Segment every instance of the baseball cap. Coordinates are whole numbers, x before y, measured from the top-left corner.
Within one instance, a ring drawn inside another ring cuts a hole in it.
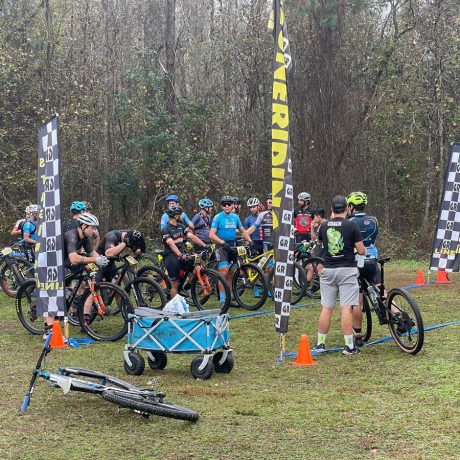
[[[347,207],[347,201],[345,196],[341,195],[337,195],[332,199],[331,203],[331,207],[334,212],[340,213],[344,212]]]

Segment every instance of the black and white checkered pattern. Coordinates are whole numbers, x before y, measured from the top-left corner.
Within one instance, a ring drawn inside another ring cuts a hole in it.
[[[35,249],[36,255],[35,276],[37,281],[38,293],[37,314],[45,316],[63,316],[65,310],[63,253],[63,243],[61,221],[60,176],[60,155],[58,131],[59,127],[59,120],[57,116],[38,129],[38,184],[37,191],[38,201],[38,228],[36,245]]]
[[[451,149],[451,153],[441,206],[438,221],[436,237],[434,242],[430,265],[430,270],[444,270],[448,272],[459,271],[460,261],[460,246],[459,242],[460,234],[460,204],[459,200],[460,196],[460,144],[454,144]]]

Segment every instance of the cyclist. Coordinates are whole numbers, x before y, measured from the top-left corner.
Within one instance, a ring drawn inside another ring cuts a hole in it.
[[[318,234],[321,226],[326,219],[326,213],[324,209],[318,209],[314,211],[314,218],[311,225],[311,241],[316,241],[318,238]],[[314,271],[312,265],[308,264],[306,268],[306,274],[307,282],[309,282],[313,279]],[[324,258],[324,248],[322,244],[319,244],[319,250],[316,254],[317,258],[318,257]],[[315,284],[311,287],[310,292],[314,293],[318,291],[321,287],[317,284]],[[323,269],[323,265],[318,263],[317,268],[318,275],[320,275]]]
[[[249,216],[247,216],[243,223],[244,228],[247,230],[254,224],[257,219],[259,212],[260,200],[256,197],[252,197],[247,200],[247,206],[251,213]],[[251,240],[253,241],[254,247],[258,254],[261,254],[263,251],[263,245],[262,236],[260,231],[256,231],[251,234]]]
[[[220,200],[222,211],[215,216],[212,222],[209,234],[210,240],[215,242],[218,246],[215,252],[217,263],[217,267],[219,271],[226,280],[229,287],[232,288],[232,281],[233,273],[232,266],[236,259],[235,243],[236,237],[236,231],[239,230],[244,239],[252,245],[251,239],[248,233],[243,226],[237,214],[232,212],[234,203],[233,197],[227,195],[223,195]],[[224,292],[220,292],[221,302],[225,301]]]
[[[251,226],[248,230],[248,234],[251,235],[260,228],[260,231],[263,243],[263,253],[271,249],[273,245],[272,244],[273,217],[272,210],[272,195],[271,193],[267,195],[266,204],[268,210],[260,212],[255,222]]]
[[[294,215],[293,213],[294,221],[295,231],[294,235],[296,244],[306,240],[310,242],[311,236],[311,225],[314,217],[314,213],[310,206],[311,197],[309,193],[305,192],[301,192],[298,196],[298,207],[294,209]]]
[[[15,237],[20,237],[22,234],[22,228],[27,219],[30,217],[30,213],[28,212],[29,206],[27,206],[25,210],[25,218],[17,220],[11,231],[11,235]]]
[[[194,227],[194,231],[195,235],[199,238],[206,244],[210,244],[209,233],[211,226],[212,218],[211,214],[213,205],[214,205],[213,201],[208,198],[201,198],[198,203],[200,210],[192,219],[192,223]],[[199,250],[199,245],[195,245],[195,250]]]
[[[169,218],[168,222],[161,231],[163,244],[165,248],[164,255],[164,261],[167,272],[171,282],[171,299],[177,295],[180,283],[186,272],[191,270],[190,258],[185,252],[185,237],[190,238],[195,245],[205,249],[207,246],[201,239],[194,235],[190,228],[185,226],[182,222],[183,211],[180,206],[168,207],[167,212]]]
[[[241,208],[241,202],[240,198],[236,197],[233,197],[233,204],[234,202],[233,212],[238,215],[239,215]]]
[[[362,192],[352,192],[347,196],[347,201],[350,212],[349,219],[357,223],[361,233],[366,251],[364,266],[359,269],[361,277],[377,285],[380,276],[379,270],[377,265],[378,251],[375,242],[378,235],[379,228],[377,218],[364,212],[368,202],[368,198],[366,194]],[[362,294],[360,291],[359,304],[359,308],[353,308],[353,327],[355,335],[355,342],[358,347],[364,344],[361,331],[362,325],[362,305],[363,303]]]
[[[27,260],[31,263],[35,263],[34,247],[36,242],[37,236],[37,212],[38,210],[37,205],[30,205],[25,209],[29,216],[24,223],[21,229],[21,235],[24,241],[24,250]]]
[[[330,329],[332,312],[336,304],[338,293],[340,297],[341,311],[341,324],[345,342],[344,355],[353,355],[359,353],[359,348],[355,347],[353,329],[352,307],[359,304],[358,270],[356,266],[355,255],[355,249],[360,255],[364,255],[366,251],[358,225],[354,222],[347,219],[349,211],[347,200],[344,196],[338,195],[333,198],[331,203],[332,213],[331,219],[324,222],[319,231],[319,241],[323,242],[325,250],[325,267],[322,272],[320,280],[322,309],[318,323],[318,338],[315,350],[325,350],[326,337]]]
[[[104,267],[108,265],[108,259],[93,250],[90,238],[94,231],[98,228],[99,224],[97,217],[92,214],[86,213],[81,213],[76,221],[77,223],[76,227],[68,229],[64,234],[64,249],[63,253],[64,265],[67,273],[77,273],[83,269],[86,264],[95,263],[100,267]],[[46,313],[44,336],[52,329],[54,316]],[[88,320],[92,304],[92,296],[88,296],[84,306],[85,320]],[[79,294],[81,295],[85,286],[83,282]],[[84,255],[80,253],[81,248],[85,251]],[[69,315],[75,312],[69,310]]]
[[[136,230],[112,230],[105,234],[97,250],[98,253],[109,257],[116,257],[127,248],[131,250],[134,256],[138,256],[146,252],[146,244],[142,233]],[[96,276],[96,281],[101,281],[104,279],[109,281],[113,279],[117,268],[114,260],[110,260],[107,266],[100,268]]]
[[[179,196],[175,194],[170,194],[165,199],[167,209],[171,207],[180,207],[179,202]],[[168,224],[169,220],[169,216],[167,211],[161,216],[160,227],[161,231]],[[187,215],[183,210],[182,213],[182,222],[192,230],[194,229],[193,225]]]

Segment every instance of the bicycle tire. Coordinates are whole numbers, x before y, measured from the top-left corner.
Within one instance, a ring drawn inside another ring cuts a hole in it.
[[[88,288],[81,297],[81,302],[78,310],[79,320],[83,330],[91,337],[96,340],[103,341],[117,341],[126,335],[128,326],[127,317],[128,313],[132,313],[133,309],[128,294],[120,287],[114,283],[106,282],[95,283],[94,289],[98,291],[106,304],[107,310],[104,315],[98,315],[97,308],[93,301],[88,323],[85,322],[84,311],[84,305],[87,298],[91,294]]]
[[[306,294],[307,283],[306,282],[306,274],[305,270],[300,263],[294,261],[294,270],[296,269],[298,274],[294,271],[293,283],[291,294],[291,304],[294,305],[298,303]],[[268,280],[268,287],[270,291],[273,299],[274,297],[273,283],[274,277],[274,268],[270,273]]]
[[[207,295],[203,295],[203,291],[196,274],[194,274],[190,283],[191,298],[194,306],[199,310],[212,309],[220,308],[221,314],[225,314],[229,310],[231,298],[230,290],[226,281],[222,275],[218,271],[203,267],[201,276],[207,278],[211,286],[212,292]],[[223,288],[225,296],[225,301],[221,303],[219,293],[219,284]]]
[[[404,352],[413,355],[417,354],[423,346],[424,340],[424,328],[422,316],[415,300],[407,291],[401,288],[394,288],[389,292],[386,303],[388,324],[391,334],[397,346]],[[414,336],[416,339],[415,343],[411,343]],[[410,315],[407,310],[411,310],[413,315]],[[412,331],[415,325],[417,331]],[[405,342],[406,337],[409,343]]]
[[[15,298],[19,287],[27,278],[24,274],[24,272],[28,273],[27,272],[34,267],[30,262],[25,259],[21,258],[15,258],[10,265],[5,261],[0,273],[0,277],[1,281],[0,286],[6,295],[12,298]],[[25,266],[26,270],[21,269],[21,266]]]
[[[159,284],[151,278],[145,277],[137,277],[125,286],[125,290],[130,297],[131,305],[138,307],[144,307],[162,310],[167,302],[166,294]]]
[[[323,258],[314,256],[309,258],[303,259],[301,264],[307,272],[307,265],[311,264],[313,268],[313,277],[311,281],[307,282],[306,291],[306,295],[310,298],[314,299],[318,299],[321,297],[319,289],[313,292],[312,291],[313,286],[318,286],[318,288],[320,284],[319,279],[320,276],[318,270],[318,265],[325,265],[325,262]]]
[[[243,308],[253,311],[261,308],[264,304],[268,296],[268,290],[267,281],[261,269],[258,265],[251,263],[244,263],[238,268],[234,272],[232,280],[232,291],[236,302]],[[251,297],[258,300],[253,303],[248,303]],[[248,290],[255,295],[248,294],[244,295]],[[240,276],[242,271],[244,272],[244,277]],[[256,287],[258,291],[254,292]]]
[[[362,329],[362,339],[365,343],[369,341],[372,333],[372,313],[370,307],[368,298],[366,293],[363,293],[363,301],[362,310],[363,314]]]
[[[37,303],[36,281],[34,279],[30,279],[22,283],[18,290],[16,298],[16,311],[19,319],[24,328],[34,335],[39,335],[43,333],[43,323],[42,318],[38,317],[36,309]]]
[[[123,407],[139,411],[144,414],[150,414],[193,422],[197,421],[199,417],[198,413],[190,409],[171,403],[150,400],[139,395],[132,394],[132,395],[112,389],[104,391],[101,395],[103,399],[120,407]]]
[[[146,265],[138,270],[135,277],[147,277],[152,278],[165,290],[168,295],[171,289],[171,282],[167,274],[159,267],[155,265]]]

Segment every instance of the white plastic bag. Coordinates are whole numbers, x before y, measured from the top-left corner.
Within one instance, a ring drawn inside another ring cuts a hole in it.
[[[189,308],[188,304],[185,299],[185,298],[178,294],[175,297],[167,303],[163,308],[163,311],[178,313],[180,315],[184,315],[184,314],[189,312]]]

